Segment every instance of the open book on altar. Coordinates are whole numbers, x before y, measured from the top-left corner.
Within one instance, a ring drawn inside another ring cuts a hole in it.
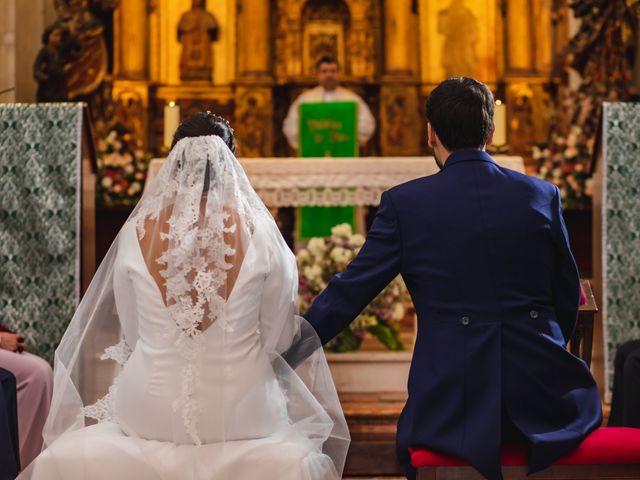
[[[358,106],[356,102],[322,102],[320,103],[302,103],[299,107],[299,157],[351,157],[358,156]]]

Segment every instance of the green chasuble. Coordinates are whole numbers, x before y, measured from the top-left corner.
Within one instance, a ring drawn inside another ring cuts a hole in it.
[[[358,117],[357,102],[323,102],[321,103],[302,103],[299,108],[299,157],[353,157],[358,155],[357,123]],[[325,207],[310,206],[300,208],[298,212],[298,238],[327,237],[331,236],[331,228],[338,224],[349,223],[355,230],[355,208],[351,206]]]

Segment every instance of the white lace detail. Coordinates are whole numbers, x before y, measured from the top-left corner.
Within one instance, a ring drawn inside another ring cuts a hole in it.
[[[110,386],[109,391],[106,395],[93,404],[82,408],[82,414],[86,417],[94,419],[100,423],[104,422],[115,421],[115,392],[116,388],[115,382]]]
[[[108,393],[93,404],[83,407],[82,414],[86,417],[96,419],[99,423],[107,421],[115,421],[115,413],[114,404],[117,376],[116,376],[113,383],[110,387]],[[127,362],[132,352],[132,350],[123,338],[118,343],[105,349],[103,354],[100,360],[114,360],[121,368]]]
[[[183,422],[187,433],[197,446],[202,444],[198,434],[196,424],[199,417],[203,410],[202,404],[194,398],[194,392],[199,374],[200,366],[198,360],[204,349],[204,344],[201,330],[196,330],[193,336],[183,335],[177,340],[180,352],[187,361],[182,371],[182,378],[180,394],[178,398],[174,401],[172,406],[175,411],[181,410]]]
[[[112,346],[105,349],[104,353],[101,357],[101,360],[105,360],[110,359],[116,361],[121,367],[126,363],[132,352],[132,350],[123,338],[118,344]]]
[[[185,429],[195,444],[201,444],[196,427],[202,408],[193,398],[199,375],[199,362],[203,348],[201,325],[206,318],[210,324],[217,321],[227,301],[219,293],[227,282],[228,270],[232,268],[235,250],[225,242],[225,234],[253,233],[256,215],[270,215],[252,188],[239,163],[219,137],[211,136],[183,139],[173,148],[168,159],[132,216],[140,241],[145,237],[145,221],[159,219],[163,209],[172,208],[168,224],[168,232],[159,234],[169,245],[156,261],[162,268],[159,273],[165,280],[165,301],[177,335],[176,344],[181,355],[185,359],[179,396],[173,404],[174,409],[181,410]],[[233,325],[222,318],[222,330],[228,334],[233,333]]]

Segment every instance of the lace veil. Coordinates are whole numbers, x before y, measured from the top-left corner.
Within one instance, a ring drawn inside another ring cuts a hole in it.
[[[262,469],[260,462],[250,465],[268,445],[286,457],[289,444],[308,454],[301,457],[312,479],[340,478],[350,438],[319,339],[303,318],[296,315],[297,279],[295,260],[284,242],[271,215],[252,188],[239,162],[219,136],[205,136],[181,139],[123,227],[95,275],[55,354],[53,403],[44,431],[45,451],[23,474],[23,478],[40,478],[39,471],[47,470],[46,478],[81,478],[89,474],[88,463],[96,465],[96,450],[109,452],[109,461],[118,462],[122,453],[126,478],[172,478],[201,479],[263,478],[259,473],[239,475],[243,468]],[[154,376],[166,369],[177,373],[169,395],[167,415],[153,413]],[[147,371],[131,372],[144,356],[152,359]],[[112,478],[113,473],[105,464],[94,478]],[[257,310],[257,328],[245,318]],[[244,350],[246,344],[252,345],[253,335],[261,347]],[[180,467],[177,474],[167,462]],[[96,434],[102,441],[95,446]]]

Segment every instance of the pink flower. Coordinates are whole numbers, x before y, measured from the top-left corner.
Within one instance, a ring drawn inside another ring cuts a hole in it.
[[[562,165],[561,168],[562,173],[566,174],[571,173],[574,169],[574,165],[570,163],[566,163]]]

